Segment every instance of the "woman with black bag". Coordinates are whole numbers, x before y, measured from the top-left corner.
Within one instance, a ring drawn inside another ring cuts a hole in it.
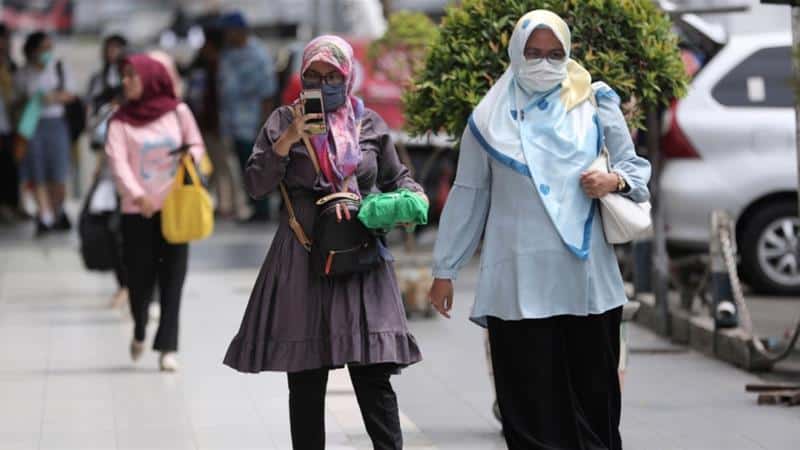
[[[402,368],[422,360],[415,338],[409,333],[390,255],[383,242],[359,225],[356,216],[360,199],[368,194],[406,189],[425,196],[400,162],[385,122],[351,93],[353,84],[353,55],[351,46],[336,36],[322,36],[310,42],[303,52],[302,78],[304,90],[321,89],[324,114],[303,114],[302,103],[281,107],[270,116],[258,137],[246,169],[245,178],[248,193],[259,198],[280,188],[284,194],[285,209],[280,225],[254,287],[240,329],[226,353],[225,364],[241,372],[279,371],[288,373],[291,432],[294,449],[312,450],[325,448],[324,401],[329,369],[347,365],[368,433],[376,449],[401,449],[402,443],[397,400],[389,379]],[[311,135],[308,131],[323,118],[326,132]],[[350,249],[347,241],[360,244]]]
[[[101,54],[103,65],[90,79],[86,99],[93,125],[90,135],[90,147],[98,152],[94,179],[81,212],[78,229],[81,242],[81,252],[85,267],[89,270],[104,271],[113,270],[119,288],[110,301],[112,308],[120,308],[128,303],[127,273],[122,258],[122,242],[118,196],[104,149],[109,118],[123,101],[119,64],[124,56],[127,42],[121,35],[111,35],[104,39]]]

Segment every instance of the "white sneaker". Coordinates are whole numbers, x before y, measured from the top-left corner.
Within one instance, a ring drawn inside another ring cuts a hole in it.
[[[162,352],[159,362],[160,366],[160,370],[166,372],[174,372],[178,370],[179,366],[176,356],[176,352]]]
[[[130,353],[132,361],[136,361],[140,359],[145,349],[145,345],[144,341],[138,341],[134,338],[131,342],[130,349]]]

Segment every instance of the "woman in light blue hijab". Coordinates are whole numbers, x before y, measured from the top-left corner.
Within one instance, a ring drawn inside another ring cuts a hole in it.
[[[605,239],[596,199],[615,191],[639,203],[648,199],[649,162],[637,156],[621,110],[619,97],[603,82],[592,83],[590,74],[570,57],[571,37],[567,24],[551,11],[539,10],[526,14],[517,22],[509,46],[510,66],[473,111],[462,137],[457,177],[442,216],[434,254],[434,283],[429,294],[434,307],[447,318],[454,302],[452,280],[473,255],[483,235],[484,241],[476,299],[469,319],[489,330],[495,384],[506,440],[510,449],[619,449],[620,391],[617,369],[619,361],[621,308],[627,301],[613,248]],[[596,158],[604,141],[610,152],[612,173],[588,172],[587,168]]]

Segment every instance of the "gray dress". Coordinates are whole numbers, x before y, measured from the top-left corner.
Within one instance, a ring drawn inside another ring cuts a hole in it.
[[[404,310],[389,252],[383,248],[384,261],[372,271],[343,278],[329,279],[312,275],[309,265],[309,255],[299,243],[288,225],[285,207],[280,218],[280,224],[256,281],[238,333],[232,340],[224,360],[225,364],[241,372],[278,371],[292,372],[328,367],[337,367],[350,363],[362,364],[391,363],[404,366],[420,361],[421,354],[414,338],[408,331]],[[332,190],[323,178],[317,176],[302,142],[291,147],[289,156],[282,158],[273,151],[273,144],[293,120],[289,107],[281,107],[272,114],[259,134],[246,169],[245,183],[250,196],[261,197],[277,189],[281,180],[287,186],[298,220],[309,235],[313,228],[316,214],[314,201]],[[358,183],[363,196],[373,193],[394,191],[400,188],[421,192],[422,188],[412,179],[406,167],[400,162],[386,124],[374,111],[365,110],[360,141],[363,158],[357,170]]]

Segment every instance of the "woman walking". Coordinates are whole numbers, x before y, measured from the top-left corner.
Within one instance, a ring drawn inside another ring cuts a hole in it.
[[[407,169],[400,162],[385,122],[375,112],[365,108],[359,98],[352,96],[353,76],[353,52],[349,44],[336,36],[322,36],[309,43],[303,53],[302,80],[304,89],[321,89],[328,133],[309,136],[310,121],[320,119],[323,114],[302,115],[300,103],[282,107],[273,112],[260,133],[247,165],[245,176],[247,190],[253,197],[262,197],[284,184],[293,205],[293,212],[283,211],[278,229],[255,285],[239,331],[228,349],[224,364],[242,372],[279,371],[288,373],[291,432],[293,447],[298,450],[320,450],[325,448],[324,401],[329,369],[347,365],[367,430],[376,449],[402,449],[402,441],[397,400],[389,379],[403,367],[422,360],[415,338],[409,333],[390,255],[381,243],[381,261],[370,271],[332,278],[322,277],[314,273],[310,256],[290,226],[289,214],[293,213],[304,230],[313,230],[317,218],[315,201],[328,194],[345,190],[360,196],[404,188],[423,196],[421,187],[412,180]],[[310,139],[313,153],[308,153],[304,141]],[[319,174],[312,159],[319,160]]]
[[[200,161],[205,151],[204,145],[195,120],[187,106],[177,100],[172,81],[165,68],[161,63],[146,55],[132,55],[123,62],[122,86],[126,100],[111,119],[108,130],[106,151],[122,200],[123,259],[127,269],[131,310],[134,321],[134,335],[130,348],[132,360],[138,360],[144,351],[146,326],[148,322],[148,308],[158,284],[161,313],[153,348],[161,353],[160,368],[166,371],[178,370],[177,360],[179,312],[183,285],[187,270],[188,244],[170,244],[163,237],[160,224],[160,211],[164,200],[171,189],[177,165],[182,153],[173,151],[185,144],[189,146],[189,151],[195,162]]]
[[[105,148],[106,136],[109,118],[124,100],[122,88],[120,65],[127,48],[127,40],[121,35],[113,34],[104,39],[101,49],[102,67],[90,77],[86,98],[90,118],[96,125],[90,136],[90,146],[92,150],[101,151]],[[118,193],[114,187],[113,178],[105,152],[98,152],[92,189],[89,193],[88,213],[104,224],[104,232],[107,251],[111,261],[118,288],[111,301],[111,308],[119,308],[128,304],[127,270],[122,259],[121,232],[115,220],[119,212],[117,197]],[[84,218],[80,219],[82,226]]]
[[[457,178],[442,217],[434,255],[434,283],[429,296],[435,308],[448,318],[453,302],[453,281],[459,269],[470,260],[481,238],[485,235],[477,295],[470,319],[489,330],[496,391],[506,441],[510,449],[620,449],[620,389],[618,375],[621,309],[626,299],[613,247],[606,242],[595,199],[615,191],[638,202],[648,199],[649,163],[637,157],[615,93],[603,83],[592,84],[589,73],[569,57],[572,41],[567,24],[551,11],[539,10],[526,14],[517,22],[509,44],[510,66],[476,107],[462,138]],[[613,171],[607,173],[585,171],[597,157],[602,140],[608,147]]]

